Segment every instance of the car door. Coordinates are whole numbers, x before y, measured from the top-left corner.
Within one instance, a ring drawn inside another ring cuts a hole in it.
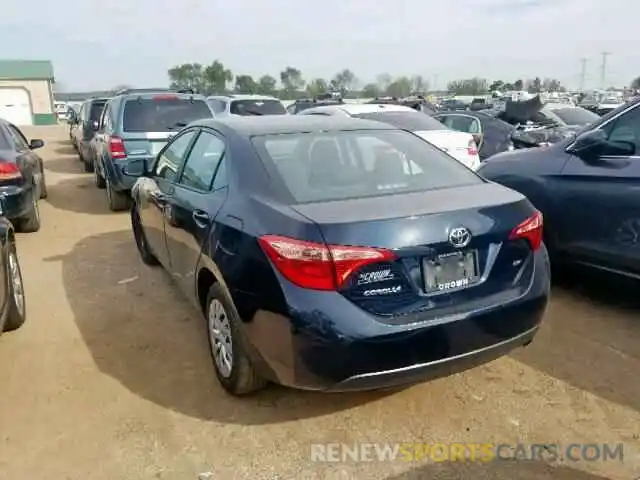
[[[208,238],[214,221],[227,197],[226,166],[227,149],[224,137],[212,130],[203,128],[191,149],[181,169],[179,178],[172,193],[168,198],[168,210],[165,220],[165,229],[171,264],[171,272],[177,282],[190,299],[195,300],[194,294],[196,285],[195,270],[204,241]]]
[[[151,169],[150,175],[139,179],[135,191],[140,217],[150,249],[167,270],[171,271],[171,265],[165,235],[165,216],[168,212],[169,204],[168,200],[174,191],[174,187],[181,166],[192,145],[194,140],[198,133],[198,129],[193,128],[182,132],[163,148]]]
[[[32,185],[36,185],[39,179],[40,170],[39,157],[29,148],[29,143],[24,135],[17,127],[12,124],[7,124],[7,128],[14,144],[15,148],[18,153],[16,160],[17,165],[26,183],[31,182]]]
[[[609,142],[620,141],[634,143],[636,150],[633,156],[620,156],[604,155],[597,159],[587,161],[571,154],[561,173],[562,186],[558,205],[563,220],[556,226],[559,246],[575,256],[602,266],[640,274],[640,107],[636,107],[599,127],[607,133]]]

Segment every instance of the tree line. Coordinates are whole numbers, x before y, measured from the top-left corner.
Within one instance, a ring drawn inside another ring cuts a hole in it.
[[[190,88],[206,95],[233,93],[272,95],[284,99],[293,99],[305,97],[313,97],[326,92],[338,92],[347,97],[369,98],[382,96],[405,97],[414,94],[427,94],[430,90],[430,85],[423,75],[401,76],[395,77],[388,73],[380,73],[374,82],[363,83],[352,70],[346,68],[338,72],[331,78],[305,78],[301,70],[292,66],[286,66],[277,77],[267,74],[257,77],[241,73],[234,73],[218,59],[208,65],[197,63],[186,63],[174,66],[167,71],[171,88],[181,89]],[[533,93],[544,91],[556,92],[565,90],[558,80],[549,78],[520,79],[513,82],[498,80],[491,81],[477,77],[452,81],[447,84],[447,92],[459,95],[482,95],[497,90],[527,90]]]

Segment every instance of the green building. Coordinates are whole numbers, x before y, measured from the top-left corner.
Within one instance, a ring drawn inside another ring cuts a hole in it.
[[[0,117],[19,126],[30,125],[48,125],[57,123],[57,117],[54,109],[53,92],[54,75],[52,63],[46,60],[38,61],[28,60],[0,59]]]

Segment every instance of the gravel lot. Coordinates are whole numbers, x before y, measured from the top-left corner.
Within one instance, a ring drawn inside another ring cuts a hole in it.
[[[0,480],[36,480],[197,479],[200,473],[212,472],[216,479],[362,478],[367,479],[565,479],[586,480],[608,478],[632,480],[640,475],[640,300],[637,285],[614,285],[607,279],[565,274],[554,288],[544,328],[531,346],[490,364],[456,376],[394,391],[353,394],[316,394],[273,387],[253,398],[239,400],[227,397],[216,383],[208,354],[203,322],[172,287],[165,273],[141,265],[130,232],[128,215],[108,213],[103,192],[96,189],[69,145],[66,126],[24,128],[28,137],[48,141],[43,151],[50,195],[40,206],[44,225],[39,233],[19,235],[18,246],[26,288],[29,318],[23,328],[0,339]],[[314,442],[442,442],[625,443],[625,462],[577,462],[548,465],[540,461],[475,463],[357,463],[323,464],[310,462],[310,444]]]

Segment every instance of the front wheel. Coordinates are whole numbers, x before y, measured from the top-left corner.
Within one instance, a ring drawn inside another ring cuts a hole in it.
[[[7,282],[8,286],[7,291],[8,295],[7,306],[7,316],[3,331],[11,331],[19,328],[26,322],[26,305],[21,271],[14,243],[12,241],[7,247],[6,265],[7,271]]]
[[[93,174],[94,172],[94,182],[95,186],[99,189],[105,189],[106,186],[104,177],[101,175],[99,169],[98,169],[96,164],[94,162]]]
[[[208,326],[208,336],[211,354],[217,378],[226,391],[235,396],[246,395],[257,391],[265,387],[267,383],[257,372],[251,362],[244,345],[244,340],[240,327],[240,320],[232,303],[220,284],[216,283],[211,288],[208,295],[205,312]]]
[[[122,211],[127,209],[129,205],[129,198],[126,192],[121,192],[115,189],[109,180],[107,175],[105,178],[105,186],[108,206],[111,211]]]
[[[134,206],[131,211],[131,217],[132,229],[136,245],[142,261],[145,264],[149,266],[158,266],[159,262],[156,256],[152,252],[150,248],[138,214],[137,208]]]

